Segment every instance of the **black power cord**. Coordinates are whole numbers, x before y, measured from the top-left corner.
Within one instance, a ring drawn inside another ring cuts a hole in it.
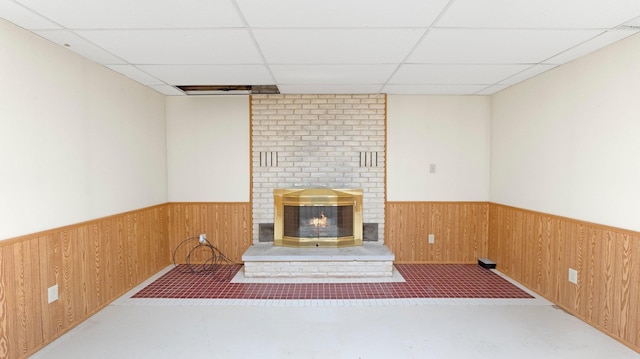
[[[211,274],[217,279],[223,280],[231,278],[234,273],[234,266],[230,264],[241,264],[230,259],[208,241],[204,235],[191,237],[184,240],[174,249],[172,261],[177,270],[182,273],[205,274]],[[179,265],[176,261],[176,256],[182,246],[189,244],[194,245],[188,252],[185,259],[185,265]],[[191,263],[191,256],[201,251],[210,252],[209,257],[201,264],[195,264]],[[220,274],[223,267],[229,268],[226,277]]]

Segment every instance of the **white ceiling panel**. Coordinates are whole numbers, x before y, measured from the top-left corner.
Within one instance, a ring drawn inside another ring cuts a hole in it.
[[[273,79],[266,67],[262,65],[138,65],[139,69],[163,81],[168,84],[177,85],[265,85],[274,83]]]
[[[182,0],[178,2],[149,0],[54,0],[20,0],[18,1],[38,13],[70,29],[140,29],[183,28],[239,27],[243,26],[241,19],[229,0]]]
[[[409,85],[400,85],[388,84],[383,87],[383,92],[397,94],[419,94],[442,95],[455,95],[474,94],[486,88],[488,85]]]
[[[573,47],[602,32],[598,30],[529,30],[515,29],[511,30],[483,29],[433,29],[428,34],[407,60],[408,63],[463,63],[482,64],[537,63],[546,59],[569,47]]]
[[[185,94],[184,92],[178,89],[173,86],[167,85],[150,85],[149,87],[165,95],[172,96],[184,96]]]
[[[119,57],[124,59],[133,64],[248,64],[262,63],[262,60],[247,31],[238,29],[220,30],[111,30],[107,31],[97,30],[77,31],[78,34]]]
[[[111,53],[97,46],[93,43],[81,37],[74,32],[67,30],[41,30],[36,32],[37,34],[49,40],[67,48],[89,59],[102,64],[126,64],[126,61],[115,56]]]
[[[543,0],[529,1],[507,0],[326,0],[313,2],[302,0],[193,0],[171,1],[141,0],[0,0],[0,16],[55,43],[123,74],[162,93],[173,95],[185,95],[172,87],[178,85],[276,85],[282,93],[358,93],[491,94],[614,43],[640,30],[640,0]],[[640,41],[637,34],[624,41]]]
[[[640,11],[640,1],[634,0],[545,0],[525,1],[503,0],[455,0],[452,5],[436,25],[444,27],[483,28],[584,28],[597,28],[602,29],[615,27],[637,16]]]
[[[476,93],[478,95],[491,95],[510,87],[510,85],[492,85]]]
[[[161,85],[165,83],[139,69],[132,65],[107,65],[107,67],[126,76],[139,82],[146,85]]]
[[[58,29],[62,27],[48,20],[19,4],[13,1],[7,0],[0,0],[0,16],[4,19],[26,29],[34,30],[37,29]]]
[[[429,27],[447,4],[449,0],[396,0],[392,1],[382,0],[326,0],[314,2],[295,0],[236,0],[249,25],[256,28],[307,27],[321,28],[332,27],[352,28],[357,27]]]
[[[381,84],[385,82],[398,66],[395,65],[274,65],[270,67],[277,83],[288,84],[323,84],[327,85],[334,84]]]
[[[345,64],[400,63],[415,45],[425,31],[413,29],[307,29],[286,30],[280,29],[278,30],[254,30],[253,32],[262,51],[267,61],[273,64]]]
[[[534,65],[508,78],[501,80],[500,84],[508,85],[512,85],[543,73],[557,67],[557,65],[547,64],[537,64],[539,65]]]
[[[392,76],[388,83],[391,84],[421,84],[444,85],[489,85],[497,83],[522,71],[531,66],[529,65],[458,65],[436,64],[405,64],[399,68],[397,72]]]
[[[361,84],[345,85],[323,85],[313,84],[303,85],[305,84],[293,85],[284,84],[278,86],[281,93],[286,94],[357,94],[362,93],[367,94],[376,93],[380,93],[382,86],[381,84],[359,85]]]
[[[560,64],[566,63],[580,57],[618,41],[622,39],[640,32],[638,29],[623,29],[617,30],[610,30],[602,34],[576,46],[558,54],[558,55],[544,61],[545,63]]]

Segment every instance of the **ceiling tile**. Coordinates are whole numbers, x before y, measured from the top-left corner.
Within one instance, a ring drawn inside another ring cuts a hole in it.
[[[78,31],[78,34],[117,56],[133,64],[251,64],[262,63],[262,59],[246,29],[227,29],[223,30],[115,30],[106,31],[96,30]]]
[[[632,29],[621,29],[619,30],[611,30],[604,33],[587,41],[565,51],[549,59],[545,60],[545,63],[562,64],[570,61],[618,41],[622,39],[637,33],[640,30]]]
[[[598,30],[535,30],[459,29],[434,29],[429,33],[406,61],[410,63],[469,63],[478,64],[507,63],[538,63],[562,51],[568,47],[574,46],[602,32]]]
[[[103,64],[123,64],[126,62],[72,32],[68,30],[41,30],[36,32],[37,34],[53,42],[66,47],[70,50],[98,63]]]
[[[537,64],[539,65],[534,65],[508,78],[501,80],[500,83],[501,84],[511,85],[525,80],[538,75],[545,72],[557,67],[557,65],[547,64]]]
[[[23,4],[33,9],[38,13],[70,29],[157,29],[161,28],[242,27],[243,23],[229,0],[179,0],[181,2],[148,0],[84,0],[80,1],[74,0],[18,0]]]
[[[4,19],[9,21],[25,29],[60,29],[60,26],[41,16],[13,1],[5,0],[0,0],[0,16]]]
[[[447,4],[449,0],[396,0],[392,1],[374,0],[326,0],[313,2],[296,0],[236,0],[249,25],[253,27],[345,27],[349,28],[360,27],[427,27],[432,23]]]
[[[370,83],[379,84],[385,83],[397,67],[396,65],[274,65],[270,67],[278,84],[372,84]]]
[[[280,93],[285,94],[354,94],[361,93],[370,94],[381,93],[381,84],[375,85],[376,84],[366,85],[320,85],[316,84],[306,85],[302,84],[294,85],[278,85]]]
[[[492,95],[507,88],[511,86],[512,85],[492,85],[476,93],[478,95]]]
[[[398,85],[388,84],[383,87],[383,92],[390,94],[432,94],[455,95],[463,95],[474,94],[482,90],[488,86],[486,85]]]
[[[530,67],[530,65],[456,65],[434,64],[408,64],[401,66],[389,81],[388,84],[399,84],[408,85],[415,84],[450,85],[488,85],[497,83],[502,80],[518,73]]]
[[[151,88],[165,95],[172,96],[185,96],[185,93],[178,89],[172,86],[168,85],[150,85]]]
[[[169,84],[176,85],[262,85],[273,84],[274,81],[266,67],[262,65],[138,65],[139,69]]]
[[[254,30],[253,32],[262,51],[268,62],[275,64],[346,64],[397,63],[401,62],[415,45],[424,32],[413,29],[312,29],[285,30],[279,29],[277,30]]]
[[[455,0],[452,5],[438,22],[437,26],[452,27],[517,28],[598,28],[602,29],[614,27],[632,19],[640,13],[640,1],[634,0],[617,0],[613,1],[593,0],[547,0],[525,1],[501,0]]]
[[[139,69],[132,65],[107,65],[107,67],[130,78],[139,82],[146,85],[156,85],[163,84],[163,82]]]

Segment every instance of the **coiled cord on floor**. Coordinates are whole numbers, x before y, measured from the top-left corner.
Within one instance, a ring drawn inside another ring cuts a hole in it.
[[[182,273],[207,274],[212,274],[218,279],[229,279],[234,273],[234,266],[230,264],[241,264],[230,259],[217,248],[210,243],[207,239],[197,236],[184,239],[174,250],[172,260],[175,267]],[[176,261],[176,257],[181,247],[190,244],[194,246],[187,252],[185,260],[185,265],[179,265]],[[200,251],[210,252],[210,256],[202,263],[196,264],[191,263],[191,256]],[[226,276],[222,276],[221,271],[222,268],[227,268],[228,272]]]

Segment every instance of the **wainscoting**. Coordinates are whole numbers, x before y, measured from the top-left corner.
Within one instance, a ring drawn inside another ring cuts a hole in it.
[[[169,226],[168,244],[172,256],[175,249],[186,239],[197,236],[202,233],[206,234],[208,241],[232,261],[241,262],[244,251],[252,245],[251,228],[251,206],[250,202],[242,203],[190,203],[169,203]],[[175,254],[176,262],[184,265],[188,252],[195,246],[188,243],[184,243]],[[210,256],[210,252],[202,251],[195,251],[191,257],[191,263],[199,264],[205,262]]]
[[[386,232],[385,243],[396,256],[396,263],[476,263],[479,257],[485,257],[488,252],[488,203],[484,202],[386,202]],[[428,244],[428,237],[430,233],[435,235],[433,244]]]
[[[570,219],[496,204],[489,204],[489,257],[497,263],[497,269],[550,300],[569,312],[607,334],[640,352],[640,233]],[[578,283],[574,284],[568,281],[568,268],[578,270]]]
[[[20,358],[32,353],[92,315],[121,295],[169,264],[167,241],[166,205],[160,205],[4,241],[0,241],[0,358]],[[58,283],[59,299],[48,305],[47,288]]]

